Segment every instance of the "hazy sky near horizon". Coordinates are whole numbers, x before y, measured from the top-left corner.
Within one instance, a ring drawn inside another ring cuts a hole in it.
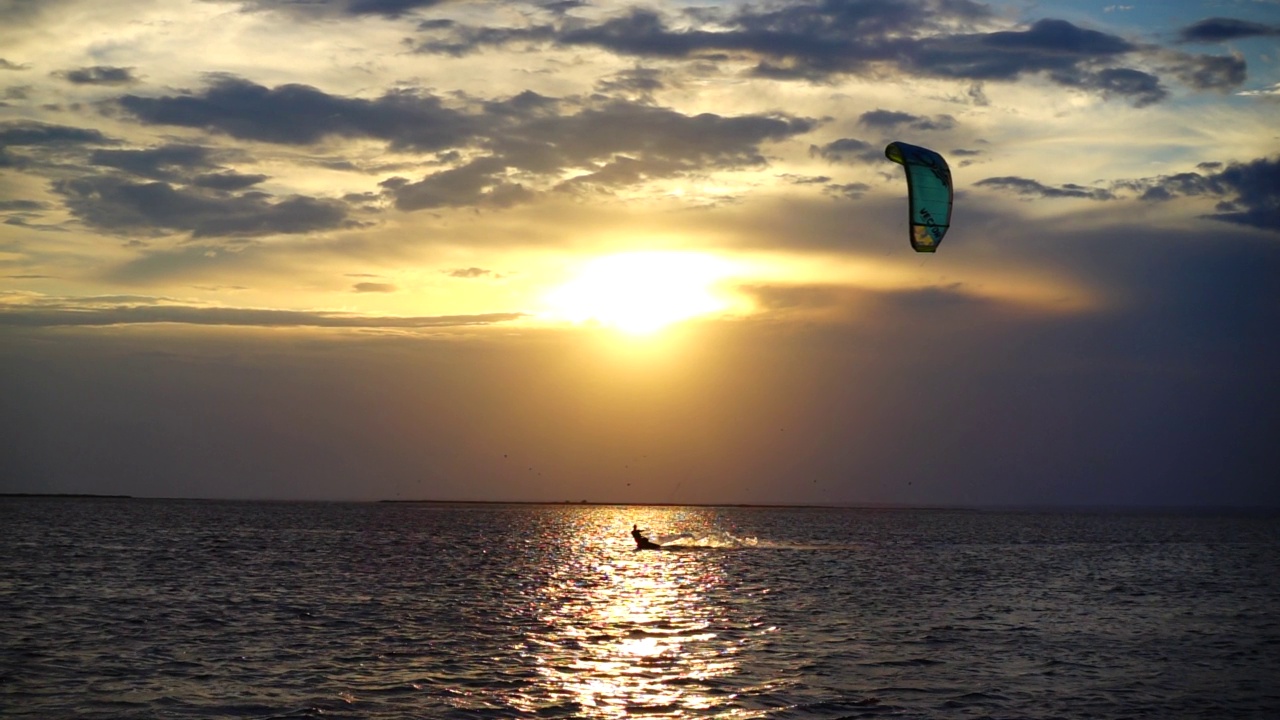
[[[669,1],[270,0],[0,1],[0,491],[113,493],[189,497],[969,504],[1280,505],[1280,379],[1280,1],[1147,2],[912,0]],[[950,158],[957,195],[952,228],[936,255],[913,254],[908,243],[905,178],[882,150],[893,139],[930,147]]]

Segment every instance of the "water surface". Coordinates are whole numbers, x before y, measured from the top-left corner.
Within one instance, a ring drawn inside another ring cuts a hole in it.
[[[487,505],[340,504],[12,498],[0,500],[0,610],[5,619],[0,657],[0,716],[19,718],[623,718],[1280,718],[1280,520],[1274,516],[1211,514]],[[634,521],[655,537],[680,535],[673,550],[636,552],[628,533]]]

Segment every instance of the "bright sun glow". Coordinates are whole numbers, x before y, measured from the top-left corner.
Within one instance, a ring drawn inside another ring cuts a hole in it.
[[[708,255],[679,252],[636,252],[603,257],[588,262],[576,277],[546,296],[554,316],[574,322],[594,321],[633,334],[653,333],[673,323],[727,308],[730,303],[713,293],[714,284],[729,274],[729,263]]]

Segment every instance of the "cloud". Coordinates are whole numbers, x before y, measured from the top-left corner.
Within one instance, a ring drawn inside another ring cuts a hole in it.
[[[580,179],[563,187],[608,187],[714,168],[725,169],[767,164],[759,145],[809,132],[818,121],[779,114],[728,116],[706,113],[693,116],[646,103],[610,98],[559,100],[528,91],[508,98],[449,107],[439,98],[425,93],[393,92],[373,101],[332,95],[308,86],[292,85],[269,88],[237,78],[221,76],[200,93],[154,98],[126,95],[117,102],[145,123],[207,128],[239,138],[286,144],[309,144],[333,136],[386,140],[392,149],[435,152],[447,162],[466,161],[415,180],[399,177],[381,183],[398,208],[405,211],[451,207],[507,207],[532,200],[539,181],[558,184],[567,170],[586,171]],[[159,150],[109,156],[132,158],[131,167],[157,166]]]
[[[25,120],[0,122],[0,167],[27,167],[45,160],[71,148],[89,144],[112,144],[116,142],[97,130]],[[10,150],[19,147],[32,149],[26,152],[16,153]]]
[[[655,57],[691,57],[710,52],[758,56],[757,74],[771,77],[816,79],[833,75],[871,73],[877,65],[892,65],[912,74],[974,80],[1012,80],[1022,75],[1039,72],[1080,75],[1084,65],[1115,58],[1137,51],[1139,47],[1117,36],[1078,27],[1064,20],[1042,19],[1027,29],[979,33],[953,33],[954,26],[990,18],[990,10],[976,3],[923,1],[888,3],[868,0],[844,3],[799,3],[772,11],[748,9],[719,21],[727,30],[669,29],[661,15],[640,9],[593,27],[566,30],[557,37],[561,44],[594,44],[619,53]]]
[[[465,144],[484,128],[478,126],[484,119],[445,106],[440,97],[412,91],[393,91],[373,100],[333,96],[308,85],[290,84],[269,88],[234,76],[214,76],[211,85],[199,93],[156,97],[125,95],[117,100],[119,106],[144,123],[199,128],[222,133],[235,138],[290,145],[313,144],[329,137],[370,138],[387,141],[392,149],[432,151]]]
[[[533,199],[535,190],[511,179],[511,173],[523,173],[531,180],[558,180],[567,170],[587,171],[567,182],[556,182],[559,189],[610,188],[710,169],[728,169],[763,165],[767,163],[759,145],[804,133],[816,126],[814,120],[776,115],[750,115],[727,117],[706,112],[692,117],[670,109],[627,101],[610,99],[565,115],[534,113],[513,119],[502,131],[481,141],[491,154],[457,167],[433,173],[414,183],[399,177],[381,183],[400,210],[469,206],[507,207]]]
[[[763,165],[766,161],[759,149],[760,143],[783,140],[810,131],[818,124],[815,120],[778,114],[726,116],[710,113],[687,115],[671,109],[622,100],[609,100],[567,116],[533,118],[494,140],[495,146],[518,164],[535,170],[540,149],[550,146],[560,150],[559,166],[577,166],[622,154],[640,159],[669,161],[688,168],[714,167],[725,168]]]
[[[245,0],[242,5],[249,10],[284,12],[305,17],[378,16],[390,19],[395,19],[410,15],[415,11],[428,9],[458,1],[456,0],[309,0],[305,2],[297,2],[293,0]]]
[[[1202,20],[1182,28],[1179,34],[1179,43],[1216,43],[1252,37],[1280,36],[1280,26],[1276,26],[1229,18],[1216,17]]]
[[[941,30],[945,27],[987,19],[991,13],[986,7],[966,0],[918,0],[893,3],[865,0],[841,3],[797,3],[776,8],[746,7],[735,13],[708,13],[704,15],[717,29],[671,29],[664,18],[651,11],[637,9],[594,26],[564,28],[556,38],[563,45],[596,45],[620,54],[668,58],[744,56],[758,58],[757,74],[776,77],[813,78],[868,70],[873,63],[892,61],[907,43],[894,42],[896,38]],[[692,12],[683,19],[697,19]]]
[[[418,182],[410,182],[403,178],[393,178],[381,184],[392,197],[397,208],[404,211],[467,206],[504,208],[532,199],[533,194],[518,183],[507,182],[501,175],[508,165],[502,159],[486,157],[460,167],[428,175]]]
[[[0,200],[0,212],[23,211],[34,211],[48,208],[47,204],[39,201],[16,199],[18,200]]]
[[[949,130],[955,126],[955,119],[948,115],[940,115],[930,118],[903,112],[879,109],[863,113],[859,118],[859,124],[872,128],[887,131],[895,131],[902,127],[920,131]]]
[[[22,85],[20,86],[11,86],[4,88],[2,93],[0,93],[0,106],[5,106],[8,104],[2,101],[13,100],[28,100],[35,86],[30,85]]]
[[[809,151],[810,156],[819,156],[832,163],[876,163],[883,160],[883,149],[878,146],[874,146],[867,142],[853,138],[842,138],[821,146],[811,145]]]
[[[639,159],[619,155],[609,160],[597,164],[594,171],[570,179],[559,185],[557,189],[564,190],[572,190],[584,188],[603,190],[637,184],[649,179],[673,176],[692,169],[691,165],[670,158],[660,159]]]
[[[1280,83],[1275,83],[1265,89],[1249,91],[1242,91],[1236,94],[1241,96],[1252,97],[1256,97],[1268,100],[1273,100],[1280,99]]]
[[[0,70],[17,71],[26,70],[30,68],[30,64],[24,64],[16,63],[0,57]]]
[[[419,41],[416,45],[417,52],[428,54],[442,54],[458,57],[468,55],[486,47],[520,44],[537,44],[555,42],[557,29],[551,25],[532,25],[524,27],[475,27],[463,25],[449,20],[439,20],[421,23],[418,30],[435,37]]]
[[[1205,172],[1185,172],[1151,178],[1116,181],[1111,189],[1093,188],[1068,183],[1057,187],[1047,186],[1033,179],[1012,176],[994,177],[978,181],[974,185],[1012,192],[1020,195],[1047,198],[1081,198],[1095,200],[1112,200],[1117,198],[1116,190],[1136,192],[1141,201],[1159,202],[1181,197],[1220,197],[1217,212],[1204,216],[1212,219],[1280,232],[1280,156],[1241,163],[1203,163],[1198,167]]]
[[[910,53],[906,58],[911,68],[926,74],[975,80],[1011,80],[1028,73],[1047,72],[1053,79],[1078,73],[1083,65],[1113,60],[1136,51],[1139,47],[1120,37],[1079,27],[1065,20],[1042,19],[1026,29],[981,33],[942,35],[922,39],[908,47]]]
[[[1047,198],[1081,198],[1095,200],[1108,200],[1115,199],[1114,193],[1108,189],[1092,188],[1070,183],[1055,187],[1045,185],[1035,180],[1014,176],[988,178],[974,183],[976,186],[993,188],[1013,192],[1020,195]]]
[[[387,283],[363,282],[354,285],[353,290],[357,293],[395,293],[397,289],[395,285]]]
[[[475,278],[494,275],[493,271],[488,270],[476,267],[471,267],[467,268],[462,268],[446,271],[447,276],[458,278]]]
[[[632,94],[640,98],[650,98],[653,93],[664,88],[666,84],[663,80],[663,72],[657,69],[637,67],[620,72],[609,78],[603,79],[597,82],[596,91],[610,95],[625,94]]]
[[[211,159],[211,149],[202,146],[172,144],[144,150],[130,149],[101,149],[93,151],[89,157],[89,165],[116,168],[138,176],[161,180],[171,180],[184,177],[192,170],[204,170],[218,167]]]
[[[112,141],[96,129],[89,129],[24,120],[0,123],[0,149],[10,146],[28,146],[108,143]]]
[[[138,183],[112,176],[91,176],[82,178],[54,181],[53,190],[64,196],[68,208],[77,218],[99,229],[113,232],[186,231],[194,237],[240,236],[245,237],[279,234],[305,233],[348,226],[346,205],[336,201],[296,195],[278,201],[263,193],[246,193],[238,195],[211,195],[192,188],[177,187],[165,182]]]
[[[138,78],[133,75],[133,67],[92,66],[55,73],[73,84],[84,85],[129,85],[137,82]]]
[[[1247,65],[1243,57],[1236,55],[1227,56],[1189,55],[1178,53],[1166,53],[1162,58],[1162,70],[1173,74],[1188,86],[1198,90],[1213,90],[1226,91],[1240,86],[1247,78]]]
[[[1121,63],[1160,51],[1106,32],[1080,27],[1066,20],[1045,18],[1021,29],[974,31],[976,25],[995,21],[989,7],[965,0],[907,0],[891,3],[875,0],[850,0],[846,2],[799,2],[776,7],[746,6],[735,11],[704,8],[673,19],[653,10],[637,8],[593,24],[579,19],[515,27],[472,27],[451,21],[434,23],[422,30],[437,37],[420,42],[418,51],[464,55],[484,47],[521,43],[552,43],[562,46],[595,46],[620,55],[659,59],[702,59],[714,62],[754,62],[753,75],[776,79],[827,80],[839,75],[880,76],[889,68],[910,75],[974,81],[1013,81],[1036,74],[1056,83],[1129,100],[1139,106],[1161,101],[1168,95],[1159,77]],[[1201,71],[1174,70],[1179,79],[1192,78],[1194,88],[1217,87],[1239,75],[1239,64],[1228,59],[1196,59],[1187,55],[1178,66],[1201,66]],[[983,103],[980,90],[971,99]]]
[[[296,327],[417,329],[484,325],[513,321],[524,317],[523,313],[496,313],[464,315],[399,317],[395,316],[372,316],[349,313],[238,308],[216,308],[161,304],[121,305],[110,307],[84,307],[79,304],[63,305],[52,303],[48,306],[26,307],[0,304],[0,326],[38,327],[131,325],[165,323],[249,327]]]
[[[1231,163],[1218,171],[1205,174],[1197,173],[1184,173],[1131,182],[1131,187],[1143,190],[1143,200],[1163,201],[1180,196],[1206,196],[1222,198],[1217,212],[1206,216],[1213,219],[1280,232],[1280,156],[1263,158],[1244,163]]]
[[[198,175],[191,180],[191,184],[199,187],[222,191],[235,191],[242,190],[267,180],[269,176],[261,174],[244,174],[231,171]]]
[[[835,184],[836,183],[829,184],[824,187],[824,193],[840,198],[849,199],[859,199],[871,189],[867,183],[853,182],[855,183]]]
[[[1054,79],[1064,85],[1095,91],[1106,97],[1121,96],[1129,98],[1135,107],[1143,107],[1159,102],[1167,97],[1169,93],[1161,84],[1158,77],[1142,71],[1125,68],[1108,68],[1095,72],[1067,73],[1055,74]]]

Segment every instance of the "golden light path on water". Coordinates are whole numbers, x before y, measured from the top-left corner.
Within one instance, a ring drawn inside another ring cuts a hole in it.
[[[516,694],[507,701],[521,711],[534,712],[550,703],[577,705],[579,717],[616,718],[641,714],[652,717],[702,716],[715,707],[715,717],[749,718],[763,715],[758,709],[733,708],[731,682],[716,683],[718,678],[731,678],[739,669],[737,657],[744,644],[772,631],[754,618],[737,618],[717,591],[725,581],[720,552],[705,546],[672,551],[635,551],[628,534],[632,523],[661,525],[663,510],[634,508],[600,508],[597,512],[576,514],[564,527],[567,552],[561,556],[540,591],[538,614],[541,627],[526,636],[522,652],[530,656],[538,676],[537,687]]]

